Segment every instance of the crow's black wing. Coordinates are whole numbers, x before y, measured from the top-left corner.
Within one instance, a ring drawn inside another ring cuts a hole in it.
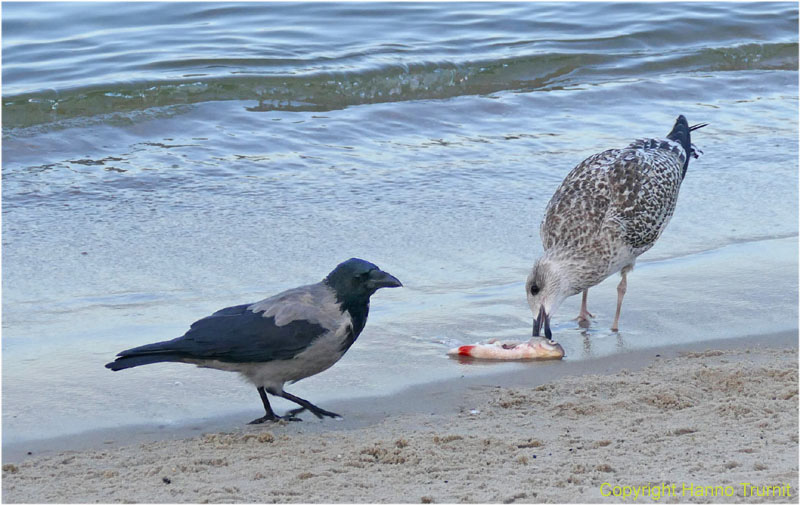
[[[187,359],[216,360],[227,362],[262,362],[292,358],[308,347],[314,340],[329,330],[319,324],[303,319],[296,319],[280,326],[276,324],[274,316],[265,317],[263,312],[253,312],[248,304],[223,309],[192,324],[189,330],[182,336],[172,340],[137,347],[121,352],[118,359],[145,358],[132,366],[160,361],[183,361]]]

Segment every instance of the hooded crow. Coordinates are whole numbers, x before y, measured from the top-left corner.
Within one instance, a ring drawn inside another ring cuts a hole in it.
[[[551,339],[550,318],[565,298],[583,292],[583,299],[578,319],[580,326],[588,326],[588,317],[592,317],[586,306],[588,289],[616,272],[621,272],[615,317],[611,329],[617,332],[622,300],[627,288],[626,275],[633,267],[637,257],[652,247],[666,227],[675,209],[679,191],[691,157],[698,157],[698,150],[691,142],[691,132],[707,125],[701,124],[690,126],[682,114],[677,119],[670,133],[664,139],[639,139],[622,149],[611,149],[591,156],[576,166],[566,177],[549,202],[540,229],[544,253],[536,262],[526,282],[526,296],[534,317],[533,334],[537,337],[543,328],[546,337]]]
[[[225,308],[194,323],[184,335],[172,340],[150,344],[122,351],[115,360],[104,366],[114,371],[159,362],[184,362],[202,367],[238,372],[257,387],[266,413],[249,424],[255,424],[283,419],[300,420],[294,416],[307,409],[319,418],[341,416],[320,408],[303,399],[285,392],[283,387],[286,382],[295,382],[326,370],[338,361],[356,340],[366,325],[370,298],[379,288],[403,286],[398,279],[365,260],[352,258],[340,264],[321,282],[288,290],[258,302]],[[277,416],[270,406],[267,393],[284,398],[301,406],[284,416]]]

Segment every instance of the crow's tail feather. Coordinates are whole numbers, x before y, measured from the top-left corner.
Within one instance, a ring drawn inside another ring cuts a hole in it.
[[[691,153],[691,145],[690,132],[691,130],[686,119],[682,114],[677,119],[671,131],[667,136],[667,138],[681,144],[688,157]]]
[[[118,357],[116,360],[105,365],[105,367],[113,371],[116,371],[143,365],[162,362],[175,362],[182,361],[181,356],[177,354],[160,353],[162,354],[137,354],[122,356]]]
[[[703,123],[689,126],[686,118],[681,114],[676,121],[671,132],[667,136],[667,138],[681,144],[689,157],[694,154],[692,149],[691,136],[690,132],[700,129],[708,125],[708,123]]]
[[[682,168],[682,180],[685,175],[688,168],[689,159],[693,157],[697,158],[700,151],[691,143],[691,132],[707,126],[707,123],[696,124],[690,127],[686,119],[683,115],[679,115],[672,130],[667,136],[667,138],[681,144],[686,154],[686,159]]]
[[[105,367],[115,371],[153,363],[166,362],[181,362],[187,355],[176,347],[181,340],[181,336],[179,338],[168,341],[164,341],[140,346],[125,350],[119,353],[114,361],[105,365]]]

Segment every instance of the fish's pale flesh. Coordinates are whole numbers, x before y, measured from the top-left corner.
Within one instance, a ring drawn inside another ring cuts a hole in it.
[[[545,338],[534,337],[527,342],[502,341],[493,339],[484,344],[465,345],[448,351],[449,356],[465,356],[482,359],[499,360],[526,360],[535,359],[539,360],[562,359],[565,354],[561,345]]]

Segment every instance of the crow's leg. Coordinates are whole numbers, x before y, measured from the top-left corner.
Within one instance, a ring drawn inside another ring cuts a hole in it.
[[[259,387],[257,388],[266,412],[265,416],[254,420],[247,424],[260,424],[266,422],[276,422],[281,420],[296,421],[301,421],[301,419],[295,417],[294,411],[289,412],[287,416],[277,416],[272,409],[270,404],[264,387]]]
[[[271,393],[296,403],[302,407],[301,409],[295,409],[288,414],[293,415],[307,409],[312,413],[319,418],[325,417],[340,418],[342,417],[338,414],[327,411],[316,406],[305,400],[284,391],[276,392],[271,392]]]

